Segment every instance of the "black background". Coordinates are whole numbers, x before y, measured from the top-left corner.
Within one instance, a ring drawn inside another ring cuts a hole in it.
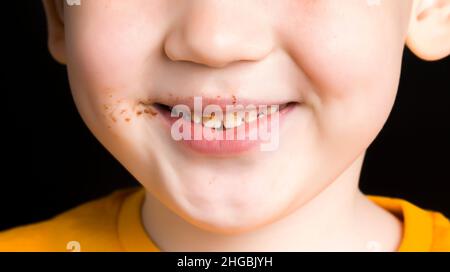
[[[3,141],[0,198],[0,230],[48,218],[86,201],[102,196],[118,188],[138,184],[130,174],[106,151],[87,129],[77,112],[70,93],[65,68],[52,60],[47,50],[45,21],[40,1],[6,1],[2,2],[3,24],[3,77],[2,92],[7,94],[6,99],[7,109],[3,116],[2,133],[7,138]],[[360,188],[366,193],[404,198],[423,208],[437,210],[450,217],[450,176],[449,172],[450,132],[450,58],[435,62],[425,62],[417,59],[406,49],[404,58],[402,75],[396,104],[384,129],[369,149],[362,174]]]

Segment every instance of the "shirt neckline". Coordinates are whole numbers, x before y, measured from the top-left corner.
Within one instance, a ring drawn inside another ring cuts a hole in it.
[[[381,196],[368,196],[369,199],[382,208],[390,212],[397,217],[403,222],[403,232],[401,241],[397,251],[400,252],[419,252],[430,251],[432,246],[433,220],[430,211],[425,210],[418,207],[407,201],[401,199]]]
[[[398,250],[399,252],[422,251],[430,251],[432,242],[432,218],[430,212],[422,209],[404,200],[395,198],[369,195],[368,198],[376,204],[399,218],[403,223],[403,232],[401,241]],[[130,193],[124,200],[120,209],[118,217],[118,234],[120,242],[125,251],[144,251],[151,252],[160,251],[159,249],[151,239],[144,228],[141,218],[141,211],[145,196],[145,191],[142,187]]]
[[[145,191],[143,188],[139,188],[124,199],[118,217],[118,236],[121,244],[125,251],[132,252],[151,252],[160,251],[158,248],[148,235],[141,220],[141,211],[145,196]]]

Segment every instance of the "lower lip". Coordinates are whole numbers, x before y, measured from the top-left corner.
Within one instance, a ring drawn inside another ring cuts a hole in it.
[[[267,141],[261,140],[258,134],[258,128],[263,127],[268,134],[272,136],[270,122],[271,116],[268,117],[255,120],[253,125],[245,123],[241,126],[245,126],[245,139],[238,139],[235,137],[232,139],[227,138],[226,133],[232,134],[236,136],[238,131],[238,127],[230,129],[219,131],[209,128],[204,127],[203,125],[194,123],[188,120],[183,120],[183,127],[191,126],[191,136],[194,137],[195,130],[201,131],[202,137],[198,140],[188,140],[182,139],[178,141],[173,140],[193,151],[201,154],[219,156],[235,155],[254,150],[259,146]],[[170,111],[155,107],[168,130],[170,135],[172,126],[173,124],[182,117],[172,117]],[[292,103],[277,113],[279,116],[279,131],[284,120],[288,114],[299,104],[295,103]],[[221,140],[213,139],[211,140],[203,138],[204,132],[210,133],[222,133],[222,136]],[[249,139],[249,137],[252,133],[256,133],[256,139]]]

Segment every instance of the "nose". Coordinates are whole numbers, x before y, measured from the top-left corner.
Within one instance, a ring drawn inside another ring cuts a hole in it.
[[[198,0],[188,0],[185,8],[178,19],[172,26],[166,36],[164,42],[164,51],[168,58],[173,61],[185,61],[216,68],[224,67],[232,63],[242,61],[257,61],[266,57],[273,50],[273,41],[270,28],[266,18],[260,14],[256,15],[250,13],[248,7],[246,12],[240,1],[238,5],[235,1],[208,0],[204,1]]]

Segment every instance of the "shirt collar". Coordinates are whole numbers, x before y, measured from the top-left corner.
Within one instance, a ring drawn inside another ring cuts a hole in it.
[[[401,252],[417,252],[430,251],[432,244],[432,240],[433,224],[432,217],[429,211],[420,208],[404,200],[394,198],[378,196],[368,196],[373,202],[398,217],[403,223],[403,229],[402,240],[398,249]]]
[[[125,251],[138,252],[154,252],[159,250],[147,234],[143,225],[141,218],[141,212],[142,206],[145,196],[145,191],[143,188],[139,188],[131,193],[124,201],[119,212],[118,219],[118,234],[120,242]]]
[[[371,201],[398,217],[403,223],[403,229],[402,240],[398,249],[399,252],[424,251],[430,251],[432,242],[432,220],[431,215],[428,211],[421,209],[414,205],[404,200],[394,198],[378,196],[368,196]],[[132,192],[124,201],[119,212],[118,221],[118,234],[120,242],[126,251],[147,251],[151,252],[160,251],[153,241],[150,238],[146,232],[141,219],[141,212],[142,206],[145,196],[145,191],[142,187]]]

